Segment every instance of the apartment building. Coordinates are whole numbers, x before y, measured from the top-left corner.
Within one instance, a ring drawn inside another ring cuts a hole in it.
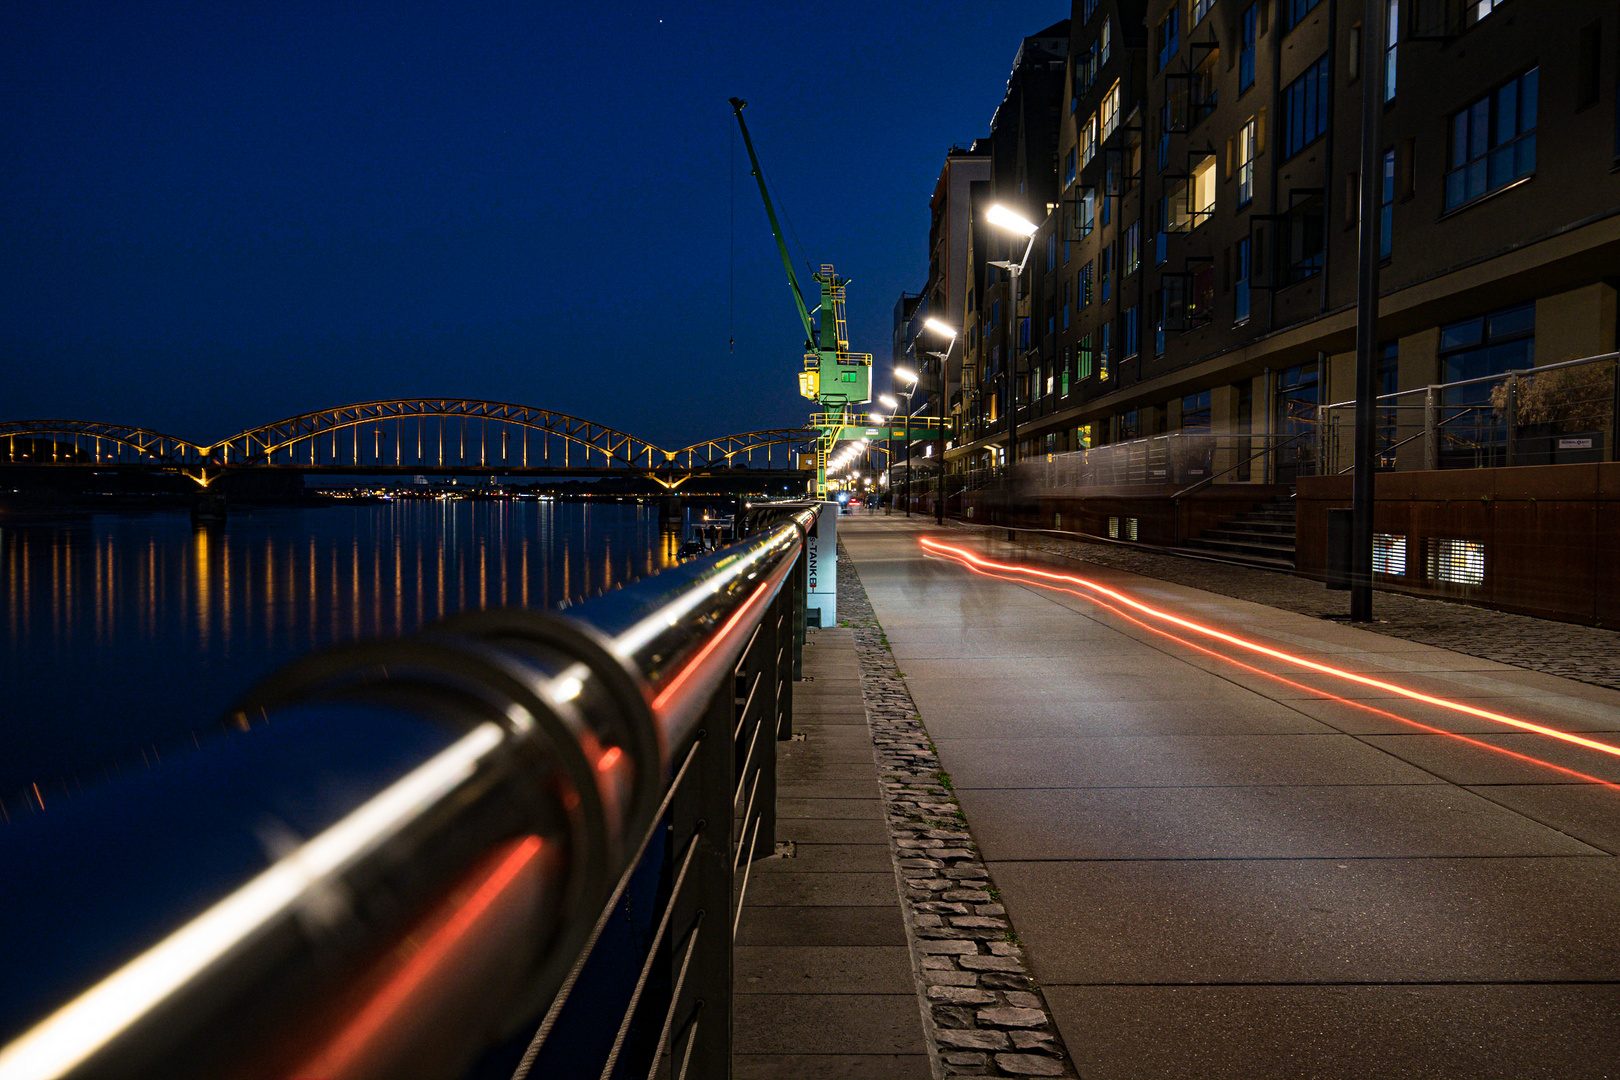
[[[948,462],[957,473],[1003,460],[1012,397],[1019,455],[1068,451],[1178,430],[1243,433],[1285,439],[1320,424],[1319,406],[1353,398],[1362,94],[1383,95],[1380,191],[1382,386],[1391,392],[1611,351],[1616,339],[1616,285],[1620,280],[1620,8],[1608,0],[1388,0],[1382,70],[1362,71],[1364,2],[1347,0],[1076,0],[1071,15],[1050,176],[1039,178],[1039,110],[1020,109],[1014,133],[991,130],[991,179],[972,194],[961,394]],[[990,262],[1023,256],[1025,240],[988,226],[983,212],[998,202],[1039,223],[1013,315],[1004,276]],[[1322,468],[1323,438],[1299,438],[1258,463],[1252,479],[1282,482]],[[1387,456],[1386,467],[1422,468],[1424,448],[1409,442]],[[1613,431],[1601,437],[1587,452],[1612,460]]]

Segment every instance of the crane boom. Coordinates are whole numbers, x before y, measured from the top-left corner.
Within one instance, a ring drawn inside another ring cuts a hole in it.
[[[742,114],[747,102],[737,97],[730,97],[729,101],[734,111],[751,164],[751,175],[756,179],[798,312],[805,329],[808,348],[819,349],[819,336],[812,322],[811,316],[795,273],[790,254],[777,218],[758,159]]]

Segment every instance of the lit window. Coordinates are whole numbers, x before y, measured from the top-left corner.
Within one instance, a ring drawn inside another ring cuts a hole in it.
[[[1192,12],[1192,24],[1195,26],[1200,23],[1214,5],[1214,0],[1194,0]]]
[[[1507,0],[1469,0],[1466,12],[1467,23],[1471,25],[1483,19],[1503,4]]]
[[[1095,157],[1098,139],[1098,118],[1094,113],[1082,124],[1080,133],[1081,145],[1081,162],[1082,166],[1089,164]]]
[[[1194,228],[1210,217],[1214,211],[1216,195],[1216,158],[1214,154],[1210,154],[1193,166],[1189,192],[1192,198],[1191,219]]]
[[[1254,164],[1257,148],[1257,127],[1255,119],[1250,119],[1238,133],[1236,148],[1237,202],[1239,207],[1246,206],[1252,201],[1254,192]]]
[[[1117,129],[1120,118],[1121,84],[1117,79],[1104,96],[1100,107],[1101,115],[1101,138],[1106,139]]]
[[[1179,2],[1173,6],[1160,23],[1158,29],[1158,71],[1166,68],[1179,51],[1179,40],[1180,6]]]

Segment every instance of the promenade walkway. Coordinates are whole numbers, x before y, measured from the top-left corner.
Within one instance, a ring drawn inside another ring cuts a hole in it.
[[[1070,583],[1054,592],[1013,571],[989,578],[918,546],[924,535],[1008,564],[1043,565],[1096,582],[1150,608],[1262,643],[1295,657],[1376,678],[1443,700],[1620,745],[1620,692],[1108,568],[1060,561],[960,529],[936,530],[922,519],[847,517],[840,532],[960,807],[1079,1077],[1594,1077],[1620,1075],[1620,756],[1254,653],[1109,599]]]

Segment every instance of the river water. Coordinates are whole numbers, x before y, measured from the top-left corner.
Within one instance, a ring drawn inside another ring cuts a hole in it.
[[[555,501],[404,500],[313,508],[235,508],[223,524],[195,525],[184,511],[16,517],[0,512],[0,814],[10,821],[72,796],[99,777],[159,762],[217,727],[231,703],[260,677],[313,648],[367,636],[404,634],[460,609],[506,605],[546,607],[587,597],[658,571],[675,561],[679,537],[660,531],[657,506]]]

